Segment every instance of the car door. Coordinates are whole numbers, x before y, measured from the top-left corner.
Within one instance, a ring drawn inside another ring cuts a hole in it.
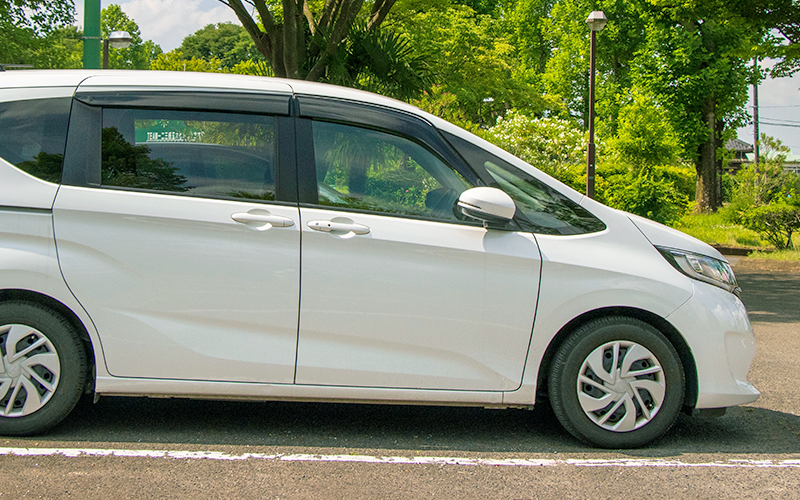
[[[429,124],[404,114],[301,96],[297,143],[310,145],[299,149],[302,255],[301,303],[296,384],[369,387],[488,391],[515,390],[520,384],[531,335],[538,290],[540,256],[533,234],[518,231],[487,229],[453,210],[458,194],[479,182],[472,172],[465,168]]]
[[[299,215],[297,206],[292,119],[288,115],[290,95],[224,94],[211,92],[78,90],[73,106],[63,181],[52,210],[61,271],[69,287],[91,317],[99,334],[108,371],[113,376],[192,380],[291,383],[294,377],[299,291]]]

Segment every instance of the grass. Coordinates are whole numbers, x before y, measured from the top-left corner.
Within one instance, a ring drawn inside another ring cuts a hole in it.
[[[727,221],[720,212],[710,214],[690,214],[685,216],[676,224],[675,228],[712,245],[753,249],[747,258],[789,261],[800,261],[800,235],[793,235],[794,250],[786,250],[776,251],[770,243],[760,238],[758,233]]]
[[[720,212],[710,214],[688,214],[681,219],[675,228],[703,241],[710,244],[715,245],[756,249],[766,249],[771,248],[770,244],[759,237],[758,233],[727,221]]]
[[[770,252],[757,251],[748,255],[748,258],[788,261],[800,261],[800,250],[785,250]],[[800,248],[795,238],[793,239],[795,243],[795,248]]]

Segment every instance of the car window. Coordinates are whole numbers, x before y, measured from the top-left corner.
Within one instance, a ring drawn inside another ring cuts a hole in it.
[[[48,99],[29,100],[0,103],[0,157],[24,171],[43,180],[56,183],[60,183],[71,103],[71,98],[52,98]]]
[[[472,186],[461,175],[424,147],[409,139],[380,131],[336,123],[313,121],[314,150],[318,189],[319,204],[354,209],[458,221],[464,218],[454,208],[459,195]]]
[[[473,144],[451,134],[445,133],[446,137],[474,169],[486,171],[494,181],[494,186],[503,190],[513,199],[522,217],[516,217],[522,227],[532,232],[543,234],[565,235],[582,234],[601,231],[606,228],[605,224],[585,209],[562,194],[529,174]]]
[[[103,109],[101,185],[173,192],[205,197],[240,198],[256,200],[275,200],[275,158],[276,142],[275,117],[206,112],[133,109]]]

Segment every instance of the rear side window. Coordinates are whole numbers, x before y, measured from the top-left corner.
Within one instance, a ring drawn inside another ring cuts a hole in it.
[[[0,103],[0,157],[31,175],[43,180],[55,183],[60,183],[71,103],[71,98],[51,98],[47,99],[6,102]]]
[[[213,198],[235,198],[268,201],[275,200],[276,118],[268,116],[210,112],[131,109],[114,109],[103,109],[102,118],[102,164],[99,183],[103,186],[163,191]]]

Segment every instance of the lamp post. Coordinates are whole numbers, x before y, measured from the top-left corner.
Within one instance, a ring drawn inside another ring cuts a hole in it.
[[[114,31],[109,34],[109,37],[103,40],[103,69],[108,69],[109,59],[109,46],[112,48],[124,49],[129,47],[133,41],[131,35],[125,31]]]
[[[590,73],[589,96],[589,115],[588,119],[589,135],[589,140],[587,150],[587,176],[586,195],[590,198],[594,198],[595,194],[595,148],[594,137],[595,93],[595,67],[596,45],[596,33],[604,28],[607,22],[605,14],[601,11],[592,11],[586,21],[590,28]]]

